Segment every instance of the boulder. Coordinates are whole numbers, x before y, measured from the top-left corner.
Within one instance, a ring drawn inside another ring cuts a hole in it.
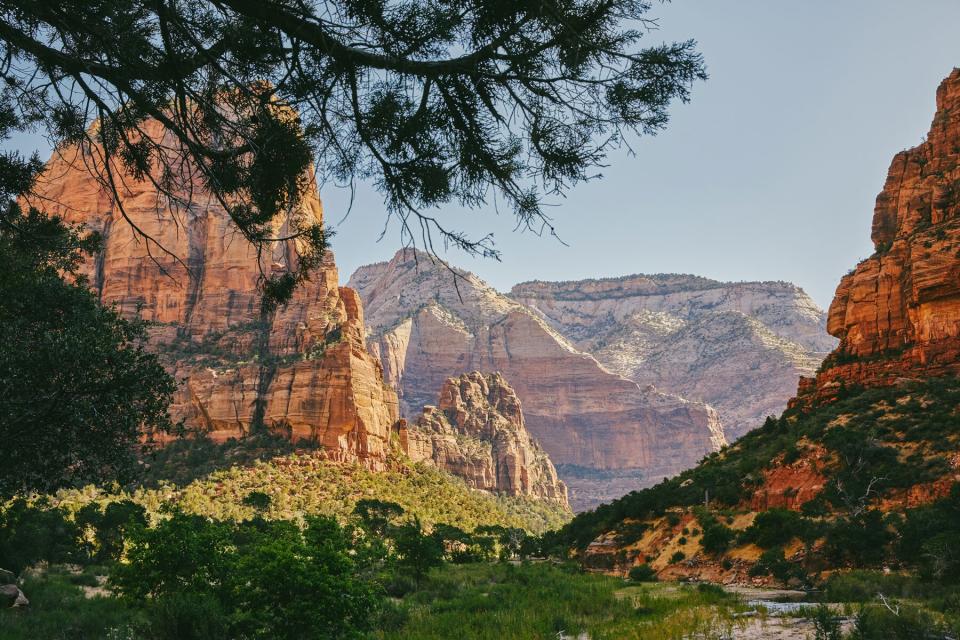
[[[0,585],[0,608],[23,607],[29,606],[29,602],[23,593],[16,584]]]

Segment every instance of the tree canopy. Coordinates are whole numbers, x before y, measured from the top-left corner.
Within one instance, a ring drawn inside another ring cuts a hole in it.
[[[176,386],[154,355],[144,350],[145,332],[141,322],[123,319],[116,310],[101,306],[78,270],[85,254],[97,250],[100,239],[31,208],[24,212],[11,196],[28,188],[40,167],[38,161],[0,155],[0,379],[0,498],[37,491],[48,491],[81,483],[125,479],[133,469],[144,434],[173,427],[166,412]],[[0,110],[0,137],[6,132],[10,114]]]
[[[497,257],[491,236],[473,238],[447,226],[435,209],[451,202],[473,207],[491,200],[511,207],[520,227],[547,234],[555,229],[542,208],[545,200],[594,175],[612,148],[629,143],[629,134],[652,134],[666,125],[671,100],[687,100],[692,83],[707,76],[693,41],[640,45],[656,26],[650,0],[543,0],[535,3],[476,0],[70,0],[1,0],[0,5],[0,78],[4,79],[3,100],[19,127],[41,129],[58,145],[80,145],[87,163],[108,190],[121,189],[119,172],[150,182],[171,199],[183,199],[197,179],[223,203],[240,231],[260,249],[277,240],[269,222],[296,204],[314,168],[321,184],[371,180],[384,195],[389,217],[398,221],[403,242],[432,248],[438,239],[472,253]],[[311,267],[308,261],[297,273],[265,276],[268,292],[281,300]],[[323,248],[323,231],[308,225],[292,232]],[[160,121],[166,133],[160,138],[144,134],[148,119]]]

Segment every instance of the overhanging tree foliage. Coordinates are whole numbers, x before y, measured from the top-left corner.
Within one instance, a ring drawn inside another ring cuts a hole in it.
[[[498,256],[490,236],[471,238],[448,226],[430,210],[453,201],[472,207],[491,200],[509,205],[522,228],[551,233],[554,229],[542,208],[543,200],[593,176],[610,149],[627,142],[628,133],[652,134],[666,125],[669,102],[688,99],[691,83],[705,77],[703,62],[692,41],[643,47],[640,40],[655,26],[649,0],[544,0],[532,2],[493,0],[63,0],[0,0],[0,75],[6,83],[3,96],[25,126],[43,128],[58,145],[79,144],[89,166],[109,190],[122,190],[122,173],[151,182],[172,201],[187,199],[197,181],[219,198],[244,236],[261,250],[278,240],[271,222],[296,205],[313,165],[322,183],[371,180],[384,195],[389,215],[399,221],[403,241],[433,248],[435,238],[476,254]],[[313,266],[307,260],[296,273],[264,275],[268,294],[281,301]],[[290,231],[322,249],[322,230],[308,224]],[[165,135],[145,136],[144,125],[150,117],[162,123]]]

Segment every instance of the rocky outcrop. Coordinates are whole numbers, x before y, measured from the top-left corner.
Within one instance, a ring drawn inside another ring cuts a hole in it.
[[[261,312],[259,285],[261,274],[296,268],[303,247],[294,239],[281,244],[269,255],[259,256],[233,227],[226,210],[196,182],[169,196],[162,196],[150,183],[117,173],[120,196],[117,204],[85,168],[84,159],[74,147],[54,155],[38,185],[37,205],[103,235],[103,250],[85,265],[86,275],[102,302],[150,322],[151,343],[181,384],[171,413],[218,440],[245,434],[258,424],[283,430],[293,439],[306,438],[321,444],[333,458],[357,459],[376,466],[386,455],[391,428],[398,418],[395,393],[383,382],[380,366],[365,348],[361,301],[354,291],[338,286],[338,275],[332,254],[328,254],[309,282],[298,288],[289,304],[273,313]],[[322,207],[315,191],[309,192],[298,209],[274,226],[277,237],[283,237],[294,225],[322,220]],[[145,128],[155,139],[165,134],[154,121]]]
[[[527,282],[512,288],[511,297],[535,310],[547,323],[581,350],[594,355],[606,368],[641,384],[651,384],[690,399],[706,402],[718,410],[727,438],[732,440],[761,424],[766,416],[780,414],[795,389],[798,375],[810,375],[836,342],[825,332],[826,314],[797,286],[782,282],[724,283],[696,276],[665,274],[564,282]]]
[[[872,230],[875,253],[842,278],[829,312],[828,331],[842,340],[814,379],[801,382],[799,403],[831,397],[844,385],[857,384],[869,386],[892,384],[899,378],[940,376],[960,372],[960,70],[954,70],[937,90],[937,108],[930,131],[923,144],[895,155],[885,185],[876,201]]]
[[[580,501],[577,488],[590,483],[590,471],[628,470],[634,475],[633,489],[649,485],[696,463],[705,454],[722,446],[726,441],[715,411],[708,406],[663,393],[651,386],[641,386],[602,367],[593,357],[577,349],[535,312],[501,294],[470,273],[437,264],[424,254],[404,249],[390,261],[360,268],[348,282],[363,298],[372,349],[378,353],[388,381],[398,389],[403,415],[416,415],[422,406],[433,402],[434,395],[446,379],[468,371],[499,371],[509,380],[523,404],[527,427],[548,453],[570,488],[571,503],[575,511],[616,496],[612,490],[598,495],[591,484],[590,497]],[[576,469],[578,473],[566,475],[564,469]]]
[[[547,455],[526,429],[519,399],[502,375],[474,372],[444,381],[437,404],[425,406],[415,422],[400,429],[401,444],[414,462],[426,461],[463,479],[469,486],[482,490],[516,496],[530,496],[550,500],[567,507],[567,490]]]
[[[20,589],[17,584],[4,584],[0,586],[0,608],[25,607],[29,606],[29,601]]]

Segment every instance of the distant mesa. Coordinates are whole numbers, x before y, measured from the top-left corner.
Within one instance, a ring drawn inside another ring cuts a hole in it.
[[[554,283],[529,282],[516,285],[508,295],[501,294],[474,274],[439,264],[427,254],[408,249],[398,252],[392,260],[359,268],[347,283],[364,298],[371,350],[381,359],[386,380],[398,390],[402,414],[407,415],[432,402],[433,391],[448,378],[469,370],[502,371],[522,401],[529,429],[547,451],[568,486],[573,508],[579,511],[675,474],[785,407],[800,375],[810,375],[837,341],[825,332],[826,315],[798,286],[780,282],[724,283],[696,276],[666,274]]]
[[[363,297],[371,348],[380,358],[386,380],[398,390],[402,414],[414,416],[421,406],[434,403],[434,395],[446,379],[468,371],[499,371],[510,383],[523,405],[526,426],[560,469],[577,469],[576,473],[561,476],[569,488],[572,508],[579,510],[681,471],[727,442],[715,410],[702,403],[690,401],[635,382],[605,368],[591,355],[580,350],[536,311],[500,293],[471,273],[437,264],[426,254],[402,249],[391,261],[359,268],[347,284]],[[606,472],[617,471],[618,482],[609,482]]]
[[[725,283],[697,276],[661,274],[555,283],[533,282],[517,284],[509,295],[533,310],[580,350],[591,353],[605,368],[643,385],[649,384],[691,400],[705,402],[718,410],[727,440],[734,440],[770,415],[778,415],[793,392],[799,375],[811,375],[837,341],[825,332],[826,315],[801,288],[786,282],[757,282]]]

